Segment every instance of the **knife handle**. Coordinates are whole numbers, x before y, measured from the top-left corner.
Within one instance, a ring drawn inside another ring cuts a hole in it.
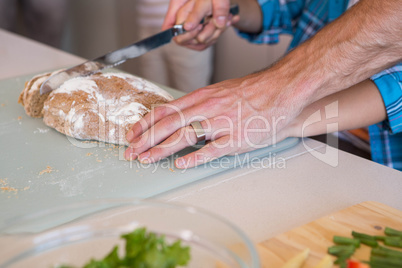
[[[235,4],[231,6],[229,10],[229,13],[233,15],[238,15],[239,13],[239,8],[238,4]],[[213,16],[211,15],[206,17],[201,20],[200,24],[203,24],[209,21]]]
[[[173,35],[176,36],[184,33],[187,31],[185,31],[183,26],[184,24],[173,25]],[[231,6],[229,10],[230,14],[234,15],[238,15],[239,13],[239,8],[238,4],[235,4]],[[200,24],[204,25],[207,22],[214,16],[210,15],[208,16],[203,18],[200,22]]]

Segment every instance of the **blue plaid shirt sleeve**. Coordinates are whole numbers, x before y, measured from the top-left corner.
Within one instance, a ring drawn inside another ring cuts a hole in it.
[[[257,34],[244,33],[239,31],[238,34],[242,37],[246,39],[250,42],[261,44],[274,44],[279,42],[279,34],[289,34],[294,35],[295,29],[295,22],[299,19],[302,14],[303,9],[306,1],[304,0],[257,0],[261,8],[263,18],[262,31]]]
[[[386,108],[387,115],[387,119],[381,125],[382,129],[387,130],[391,133],[395,133],[402,132],[402,62],[397,65],[393,67],[383,71],[371,77],[372,80],[376,85],[383,99],[384,104]]]
[[[349,0],[258,0],[262,10],[263,20],[262,31],[257,34],[251,34],[242,32],[238,32],[239,35],[251,42],[261,44],[272,44],[279,43],[279,34],[292,34],[293,38],[288,50],[292,49],[305,41],[318,32],[321,28],[341,15],[347,8]],[[372,159],[377,162],[396,169],[402,170],[402,62],[395,66],[371,77],[381,93],[387,112],[387,120],[375,125],[369,126]]]
[[[379,163],[395,169],[402,170],[402,63],[399,64],[389,69],[383,71],[375,75],[371,78],[376,85],[382,97],[386,109],[387,119],[379,123],[369,127],[372,160]]]
[[[282,34],[291,34],[293,38],[288,50],[292,49],[305,41],[311,37],[324,26],[341,15],[346,9],[348,0],[273,0],[258,0],[261,8],[263,19],[261,32],[257,34],[252,34],[238,31],[239,35],[251,42],[259,44],[275,44],[279,42],[279,36]]]

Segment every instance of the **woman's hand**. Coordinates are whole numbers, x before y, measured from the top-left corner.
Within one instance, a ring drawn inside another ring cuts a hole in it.
[[[233,16],[229,13],[230,5],[229,0],[171,0],[169,7],[162,29],[167,29],[176,24],[180,24],[184,23],[184,29],[188,32],[176,37],[175,40],[178,44],[195,50],[203,50],[215,43],[217,39],[226,29],[228,27],[239,20],[239,15]],[[200,20],[212,14],[212,18],[203,25],[200,24]]]

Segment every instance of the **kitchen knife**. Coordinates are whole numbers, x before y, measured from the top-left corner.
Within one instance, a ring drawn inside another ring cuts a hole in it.
[[[175,25],[171,28],[142,40],[120,49],[108,53],[95,59],[87,61],[81,64],[55,74],[50,77],[41,85],[40,92],[41,95],[56,89],[67,80],[76,77],[87,76],[96,73],[103,69],[114,67],[128,60],[142,55],[151,50],[167,44],[176,36],[186,32],[183,27],[183,25]],[[232,5],[229,12],[233,15],[237,15],[239,13],[239,9],[238,5]],[[200,23],[204,24],[211,16],[203,19]]]

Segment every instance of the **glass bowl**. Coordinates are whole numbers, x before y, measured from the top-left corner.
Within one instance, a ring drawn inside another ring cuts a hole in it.
[[[163,234],[169,243],[178,239],[182,239],[182,244],[190,246],[191,261],[187,267],[240,267],[255,268],[260,266],[257,252],[252,242],[242,231],[226,220],[218,216],[196,208],[147,200],[128,199],[120,200],[105,200],[89,201],[73,204],[60,208],[52,209],[24,216],[6,227],[0,228],[0,268],[39,267],[50,268],[65,264],[80,268],[92,258],[101,259],[107,255],[116,244],[120,249],[124,249],[124,241],[119,237],[123,234],[128,233],[139,227],[146,227],[147,231]]]

